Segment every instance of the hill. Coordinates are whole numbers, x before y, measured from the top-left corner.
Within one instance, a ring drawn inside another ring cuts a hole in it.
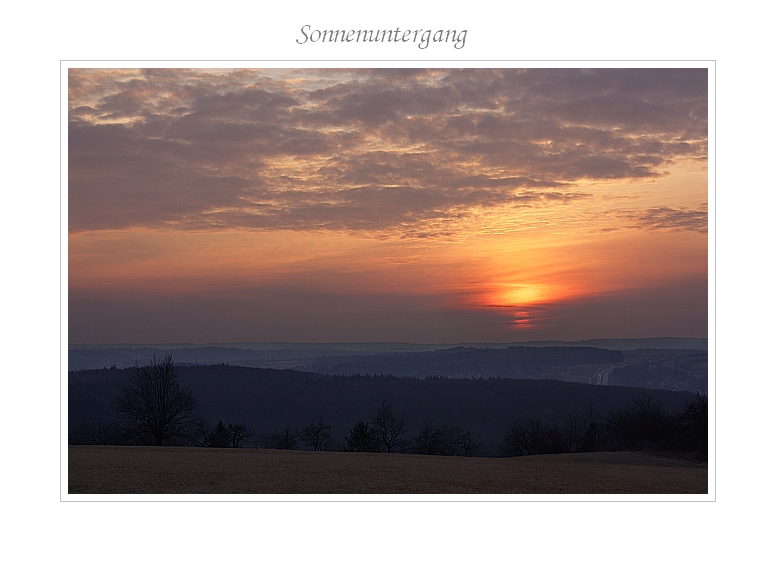
[[[281,431],[287,428],[300,429],[308,422],[322,418],[331,425],[335,449],[341,450],[348,430],[359,420],[368,420],[384,400],[406,415],[409,438],[415,437],[425,421],[437,426],[451,424],[474,432],[476,439],[483,442],[482,454],[494,454],[507,428],[516,420],[533,416],[549,422],[559,421],[572,412],[593,411],[602,416],[633,405],[634,389],[552,381],[496,378],[468,379],[425,378],[382,376],[334,376],[288,370],[261,369],[222,365],[218,366],[178,367],[181,382],[191,387],[199,400],[199,412],[211,425],[219,420],[239,422],[251,426],[259,435]],[[123,388],[128,372],[122,369],[89,370],[69,372],[68,402],[69,428],[73,428],[91,416],[116,417],[113,399]],[[668,413],[678,413],[695,394],[654,390],[654,398],[660,401]]]
[[[336,357],[321,359],[312,363],[311,370],[319,373],[348,375],[365,373],[420,377],[441,376],[452,378],[485,377],[528,378],[550,378],[558,371],[564,371],[573,366],[582,365],[604,365],[621,363],[624,359],[622,352],[589,347],[527,347],[511,346],[505,349],[491,349],[459,347],[450,349],[408,353],[396,353],[352,358]]]
[[[70,345],[68,349],[68,364],[70,370],[84,370],[115,366],[121,368],[132,367],[136,362],[145,363],[154,352],[159,357],[171,352],[179,365],[211,365],[225,363],[242,366],[313,371],[312,363],[321,359],[337,357],[346,358],[441,350],[456,348],[503,349],[510,347],[556,348],[561,347],[582,347],[621,351],[650,350],[690,350],[706,352],[709,342],[704,338],[651,338],[646,339],[603,339],[572,342],[556,341],[542,341],[503,343],[416,344],[383,342],[361,343],[299,343],[283,342],[199,344],[119,345]]]

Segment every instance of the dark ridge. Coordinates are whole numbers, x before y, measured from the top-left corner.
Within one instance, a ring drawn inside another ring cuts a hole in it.
[[[395,410],[405,413],[408,424],[407,437],[415,437],[425,421],[438,426],[449,424],[474,432],[475,438],[483,443],[482,454],[495,454],[503,435],[515,420],[533,417],[552,423],[560,421],[569,413],[591,410],[602,416],[633,405],[634,388],[601,386],[542,380],[520,380],[504,378],[452,379],[437,377],[422,378],[385,376],[335,376],[288,370],[277,370],[217,365],[177,367],[181,383],[190,386],[199,401],[199,414],[211,424],[232,421],[248,425],[259,435],[282,431],[287,428],[301,430],[307,423],[321,418],[332,426],[333,448],[341,451],[348,429],[359,420],[369,419],[383,401],[389,402]],[[113,399],[123,389],[128,373],[123,368],[69,372],[69,427],[73,429],[90,417],[113,419],[117,416]],[[694,397],[693,393],[654,390],[653,395],[669,413],[677,413]]]

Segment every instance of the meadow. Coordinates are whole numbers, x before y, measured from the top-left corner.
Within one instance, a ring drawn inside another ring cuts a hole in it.
[[[636,452],[603,452],[545,455],[505,458],[470,458],[405,454],[290,451],[259,449],[228,449],[180,447],[68,446],[68,493],[73,494],[706,494],[708,490],[708,464]]]

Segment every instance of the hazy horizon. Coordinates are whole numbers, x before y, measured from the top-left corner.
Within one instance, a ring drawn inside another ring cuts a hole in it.
[[[107,342],[89,343],[69,342],[68,345],[80,345],[84,346],[93,345],[193,345],[200,346],[213,345],[217,346],[226,345],[270,345],[281,344],[304,345],[330,345],[351,344],[355,345],[382,344],[421,345],[453,345],[478,344],[489,344],[500,345],[554,341],[569,343],[603,340],[663,340],[698,339],[709,340],[705,337],[658,336],[643,338],[588,338],[576,340],[516,340],[509,342],[479,341],[444,341],[412,342],[396,340],[390,341],[348,341],[344,340],[338,341],[284,341],[280,340],[274,341],[270,340],[260,341],[217,341],[195,342],[180,341],[158,342],[141,341],[137,342],[117,342],[113,343]]]
[[[169,348],[173,346],[190,347],[233,347],[249,349],[253,346],[342,346],[364,347],[371,346],[426,347],[489,346],[503,346],[541,344],[581,344],[593,342],[646,342],[665,343],[685,341],[708,341],[707,337],[694,338],[666,336],[668,337],[634,338],[593,338],[578,340],[534,340],[503,342],[489,342],[485,341],[475,342],[423,342],[419,343],[396,341],[341,341],[299,342],[287,341],[241,342],[204,342],[200,343],[186,342],[143,342],[89,343],[69,343],[67,348],[88,347],[150,347]]]

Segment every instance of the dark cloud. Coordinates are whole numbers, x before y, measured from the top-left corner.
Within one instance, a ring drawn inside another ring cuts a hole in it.
[[[683,207],[674,208],[666,206],[654,207],[641,210],[616,210],[607,212],[624,221],[622,226],[604,228],[600,231],[611,231],[623,228],[653,230],[680,231],[691,231],[706,234],[708,230],[708,213],[707,204],[703,203],[696,210]]]
[[[220,228],[224,227],[381,230],[396,229],[422,236],[424,220],[456,220],[477,209],[506,205],[541,206],[586,196],[573,183],[579,180],[633,179],[662,176],[668,165],[681,159],[700,160],[706,158],[707,73],[702,69],[602,69],[590,70],[440,69],[265,71],[150,70],[70,70],[69,197],[71,230],[148,225],[176,225],[186,228]],[[701,217],[695,211],[655,208],[637,221],[642,227],[700,230]]]
[[[699,208],[694,210],[690,209],[682,208],[675,209],[663,206],[662,207],[647,209],[638,219],[638,224],[642,227],[652,229],[687,230],[705,233],[708,231],[708,214],[706,205],[703,205]]]
[[[207,172],[202,162],[188,166],[180,152],[185,152],[177,142],[146,137],[129,128],[118,125],[70,126],[69,133],[69,226],[71,231],[119,228],[136,225],[172,223],[190,216],[197,216],[204,211],[227,204],[235,204],[248,187],[255,185],[234,174],[222,175]]]

